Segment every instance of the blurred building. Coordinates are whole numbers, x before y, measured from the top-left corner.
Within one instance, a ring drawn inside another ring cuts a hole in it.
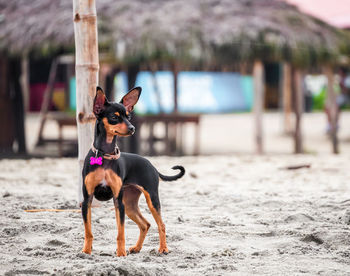
[[[114,99],[120,97],[112,94],[115,86],[124,91],[138,83],[144,83],[145,98],[139,109],[139,113],[193,113],[250,111],[254,104],[253,68],[257,61],[263,64],[265,75],[263,82],[265,92],[264,107],[275,108],[281,106],[285,88],[285,77],[294,70],[306,72],[320,72],[322,67],[348,62],[346,57],[350,51],[350,39],[347,33],[299,10],[295,6],[283,1],[273,0],[207,0],[203,1],[189,0],[155,1],[127,0],[98,0],[97,6],[99,44],[101,56],[100,82]],[[17,75],[12,82],[7,74],[1,73],[1,102],[4,108],[0,108],[2,124],[13,125],[20,129],[24,126],[15,116],[25,116],[18,113],[19,104],[36,112],[42,104],[45,90],[52,90],[47,109],[65,112],[74,109],[74,64],[66,58],[56,57],[74,53],[74,39],[72,1],[27,0],[14,0],[0,2],[0,67],[7,72],[12,62],[17,69]],[[0,148],[12,151],[14,141],[21,141],[20,132],[14,130],[1,137]],[[47,89],[51,70],[55,73],[54,83]],[[58,62],[56,70],[52,66],[54,59]],[[16,105],[12,95],[17,95]],[[19,84],[18,77],[22,79]]]

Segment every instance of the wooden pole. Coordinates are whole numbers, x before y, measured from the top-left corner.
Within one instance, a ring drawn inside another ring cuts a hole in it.
[[[173,64],[173,69],[172,67],[174,80],[173,87],[174,106],[173,113],[176,114],[178,113],[178,79],[179,65],[177,61],[176,60]],[[175,154],[177,150],[177,145],[176,143],[177,139],[176,140],[178,130],[177,129],[177,125],[178,124],[174,123],[173,124],[169,124],[169,136],[170,142],[169,140],[170,148],[170,152],[171,154]]]
[[[334,73],[332,68],[331,67],[327,67],[323,69],[328,81],[327,88],[327,98],[326,102],[330,105],[328,107],[330,115],[330,131],[332,146],[332,150],[334,154],[338,154],[339,152],[337,132],[337,109],[338,109],[336,101],[336,95],[334,89]]]
[[[75,39],[76,75],[76,110],[78,134],[78,160],[79,164],[78,189],[79,202],[82,202],[82,172],[85,156],[91,147],[93,140],[93,124],[84,122],[83,120],[78,120],[93,112],[93,100],[95,95],[96,87],[98,83],[98,72],[99,68],[97,30],[97,22],[95,0],[83,1],[77,0],[73,0],[73,15]]]
[[[156,74],[158,70],[158,64],[155,62],[151,62],[149,67],[150,67],[151,72],[152,76],[152,80],[153,88],[155,92],[157,102],[159,110],[159,113],[162,114],[164,113],[161,100],[161,94],[159,90],[159,86],[156,78]]]
[[[29,74],[29,62],[28,53],[24,53],[22,56],[21,63],[21,73],[20,82],[22,90],[23,96],[24,107],[24,111],[27,112],[29,111],[29,99],[30,93]]]
[[[302,115],[304,107],[304,103],[303,82],[303,75],[301,71],[302,70],[297,69],[295,70],[294,71],[294,81],[295,85],[294,90],[294,101],[295,123],[295,131],[294,135],[295,147],[295,153],[300,154],[298,153],[303,153],[302,135],[301,122]]]
[[[141,142],[139,134],[141,131],[141,127],[138,123],[137,115],[133,111],[132,115],[131,124],[134,125],[137,130],[135,134],[125,139],[119,139],[119,141],[124,140],[127,146],[126,148],[124,143],[124,148],[120,148],[124,151],[130,151],[128,152],[139,154],[140,150],[140,142]],[[140,70],[140,66],[141,65],[133,63],[135,64],[129,64],[127,68],[128,84],[128,88],[129,90],[135,87],[137,76]]]
[[[44,96],[41,107],[40,116],[41,116],[37,142],[37,145],[41,145],[43,142],[43,133],[44,127],[47,117],[49,107],[54,89],[54,86],[55,82],[58,63],[58,61],[56,57],[52,62],[51,64],[49,76],[47,85],[44,92]]]
[[[178,75],[179,67],[177,62],[175,61],[173,65],[173,70],[174,82],[173,86],[174,104],[174,108],[173,112],[176,113],[178,112]]]
[[[254,86],[254,104],[253,109],[255,120],[255,131],[256,151],[259,155],[263,153],[263,130],[262,119],[264,107],[265,85],[264,66],[262,62],[259,60],[254,62],[253,70]]]
[[[282,74],[283,78],[282,84],[283,96],[283,117],[284,131],[287,135],[288,134],[292,133],[292,124],[291,120],[292,106],[292,85],[291,80],[292,82],[291,76],[292,72],[291,71],[291,67],[289,63],[284,63],[283,66]]]
[[[15,139],[15,124],[13,110],[12,100],[10,88],[10,78],[11,74],[10,69],[10,62],[9,58],[2,54],[0,54],[0,124],[3,130],[7,130],[1,133],[0,138],[0,156],[11,155],[13,154],[13,143]]]
[[[15,131],[15,135],[18,147],[17,153],[22,154],[26,154],[25,125],[25,113],[23,103],[23,96],[20,82],[21,72],[21,59],[17,58],[13,58],[10,64],[11,71],[10,72],[10,92],[12,96],[12,100],[14,115]]]

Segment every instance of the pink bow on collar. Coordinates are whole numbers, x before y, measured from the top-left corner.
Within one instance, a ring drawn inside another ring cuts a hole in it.
[[[98,158],[92,157],[90,157],[90,165],[95,165],[93,164],[102,165],[102,157],[96,157]]]

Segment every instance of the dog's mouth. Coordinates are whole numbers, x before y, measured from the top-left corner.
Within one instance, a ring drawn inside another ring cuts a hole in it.
[[[134,134],[136,132],[134,131],[129,131],[125,133],[121,133],[115,130],[114,129],[114,133],[119,136],[124,137],[130,136]]]

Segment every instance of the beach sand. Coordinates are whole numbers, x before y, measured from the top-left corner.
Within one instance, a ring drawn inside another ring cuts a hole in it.
[[[185,177],[175,182],[160,182],[160,195],[163,219],[166,225],[169,254],[160,256],[157,252],[159,239],[157,228],[143,197],[140,201],[141,210],[151,225],[141,253],[119,258],[115,257],[117,229],[112,201],[104,202],[101,207],[92,209],[92,229],[94,236],[92,256],[81,253],[84,239],[84,231],[81,213],[69,210],[77,207],[77,159],[0,160],[1,213],[0,228],[0,275],[32,275],[45,274],[68,275],[287,275],[348,275],[350,271],[350,213],[349,156],[345,155],[276,155],[256,156],[250,155],[187,157],[158,157],[150,159],[161,173],[172,174],[171,166],[179,164],[184,165],[187,171]],[[126,248],[134,245],[138,237],[138,226],[126,217]],[[66,212],[44,212],[28,213],[25,209],[66,208]],[[310,168],[286,171],[285,166],[311,163]]]

